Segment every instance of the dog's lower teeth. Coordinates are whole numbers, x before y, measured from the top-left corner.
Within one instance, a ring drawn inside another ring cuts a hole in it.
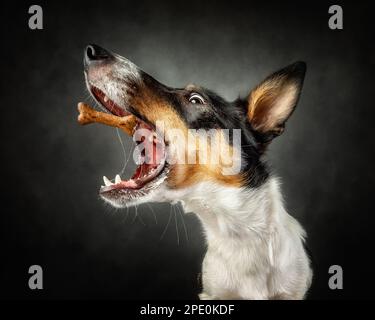
[[[108,98],[107,96],[104,96],[104,102],[107,103],[109,99]]]
[[[121,179],[119,175],[117,174],[115,178],[115,182],[116,184],[121,183]]]
[[[103,176],[103,180],[105,185],[108,186],[110,186],[114,184],[105,176]]]

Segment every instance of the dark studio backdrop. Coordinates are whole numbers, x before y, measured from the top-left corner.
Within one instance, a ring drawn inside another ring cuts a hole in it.
[[[34,1],[1,4],[1,103],[2,171],[0,291],[1,298],[54,298],[195,299],[200,289],[197,280],[205,250],[201,226],[193,215],[184,216],[187,232],[186,236],[181,215],[163,204],[143,205],[137,209],[139,218],[135,218],[135,210],[114,210],[97,198],[102,176],[114,177],[124,166],[124,154],[115,129],[101,125],[81,127],[76,122],[78,101],[90,102],[84,83],[82,59],[85,44],[95,43],[125,56],[165,84],[176,87],[192,82],[211,88],[229,100],[246,93],[268,74],[297,60],[306,60],[308,69],[300,102],[283,136],[275,140],[269,150],[269,158],[275,171],[282,179],[287,210],[307,229],[309,247],[313,255],[314,280],[308,299],[374,298],[373,251],[375,222],[373,208],[374,160],[370,153],[374,147],[374,52],[371,7],[365,2],[292,3],[259,1],[235,2],[154,1],[52,2]],[[341,3],[344,11],[344,31],[328,29],[328,6]],[[33,31],[28,28],[28,7],[33,4],[40,4],[44,11],[44,29]],[[28,267],[34,264],[42,265],[44,273],[44,289],[31,291],[28,287]],[[345,289],[332,291],[328,286],[328,267],[337,264],[343,267]],[[126,152],[130,152],[131,140],[121,133]],[[161,238],[171,211],[171,224]],[[134,167],[131,163],[126,171],[128,176]]]

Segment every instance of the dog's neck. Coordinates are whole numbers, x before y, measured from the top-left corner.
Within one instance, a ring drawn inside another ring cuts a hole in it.
[[[297,292],[294,296],[301,298],[309,285],[311,275],[308,266],[308,260],[304,252],[303,243],[305,232],[298,222],[285,211],[277,180],[271,176],[262,186],[252,189],[225,187],[214,184],[203,183],[185,194],[184,207],[186,211],[192,211],[201,219],[207,242],[207,251],[202,270],[206,285],[205,289],[211,296],[220,295],[220,291],[210,291],[214,287],[222,288],[220,279],[224,279],[225,284],[230,286],[229,295],[237,290],[238,297],[257,298],[272,297],[285,290],[284,279],[288,284],[290,272],[296,276],[305,275],[301,280],[302,292]],[[254,282],[261,283],[260,287],[247,285]],[[262,279],[269,279],[273,281],[270,287],[266,280],[263,284]],[[242,296],[241,290],[245,290],[246,294]],[[242,282],[246,283],[244,288]]]
[[[248,189],[222,186],[210,183],[202,183],[185,194],[183,205],[186,212],[193,212],[199,217],[202,222],[209,245],[219,240],[235,241],[244,243],[248,240],[261,239],[266,242],[275,229],[284,227],[284,219],[288,216],[284,208],[278,182],[276,178],[270,177],[263,185],[255,189]]]

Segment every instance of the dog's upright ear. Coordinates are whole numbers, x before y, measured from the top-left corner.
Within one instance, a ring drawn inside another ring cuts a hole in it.
[[[306,70],[306,64],[303,62],[296,62],[274,73],[269,76],[255,88],[250,93],[247,100],[248,107],[247,114],[252,127],[259,137],[262,142],[268,142],[283,132],[286,122],[294,110],[298,101]]]

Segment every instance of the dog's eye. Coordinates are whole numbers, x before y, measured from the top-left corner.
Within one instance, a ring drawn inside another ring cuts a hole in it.
[[[204,104],[204,100],[203,97],[196,93],[192,94],[189,98],[189,102],[195,104]]]

